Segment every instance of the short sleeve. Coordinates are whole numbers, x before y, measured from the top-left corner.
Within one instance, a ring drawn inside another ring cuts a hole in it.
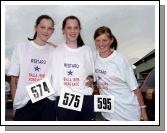
[[[49,56],[47,65],[46,69],[47,67],[45,78],[46,78],[50,81],[52,81],[53,65],[53,61],[54,63],[53,59],[54,55],[53,56],[53,51]]]
[[[89,65],[88,70],[90,70],[90,74],[94,77],[94,82],[96,80],[95,75],[95,69],[94,62],[95,64],[95,59],[93,55],[93,53],[90,47],[89,49],[89,58],[88,56],[89,60]]]
[[[130,64],[126,58],[123,58],[124,64],[124,72],[125,80],[127,84],[131,91],[135,90],[135,88],[136,90],[138,86],[136,78],[134,74],[134,72],[131,65]]]
[[[20,70],[20,54],[19,56],[20,53],[18,45],[13,51],[11,58],[11,61],[10,66],[8,71],[8,75],[11,76],[19,76]]]

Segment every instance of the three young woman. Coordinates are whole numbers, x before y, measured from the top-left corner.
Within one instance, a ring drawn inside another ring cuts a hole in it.
[[[57,120],[69,121],[78,120],[87,120],[85,121],[95,120],[94,105],[94,99],[92,95],[92,88],[86,86],[85,80],[91,75],[95,75],[99,89],[101,95],[112,95],[115,99],[115,109],[113,113],[102,113],[102,114],[106,120],[139,120],[141,115],[146,120],[148,120],[142,96],[139,89],[132,69],[126,58],[117,52],[117,40],[111,32],[109,28],[104,26],[97,29],[94,34],[95,43],[98,53],[94,69],[94,61],[91,48],[84,44],[80,34],[81,30],[81,25],[79,19],[74,16],[69,16],[64,19],[62,26],[62,30],[65,38],[65,42],[57,48],[55,49],[51,46],[47,44],[48,39],[50,38],[54,30],[54,22],[52,18],[46,15],[41,15],[36,21],[34,38],[27,42],[17,46],[13,52],[10,69],[8,74],[11,75],[11,90],[14,101],[14,108],[16,111],[14,120],[56,120],[56,114],[57,116]],[[55,95],[44,99],[36,103],[32,104],[26,90],[26,86],[44,78],[45,76],[49,78],[55,91]],[[84,98],[81,112],[60,107],[58,107],[59,98],[63,89],[68,89],[75,93],[79,93],[84,95]],[[38,75],[35,77],[32,75]],[[54,101],[56,96],[56,102]]]

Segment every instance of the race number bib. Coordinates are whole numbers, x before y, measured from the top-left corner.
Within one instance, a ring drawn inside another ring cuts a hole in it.
[[[55,93],[54,92],[54,91],[48,79],[44,78],[46,79],[41,80],[26,87],[27,90],[30,98],[32,102],[33,103],[34,103],[47,97]]]
[[[97,112],[110,112],[110,113],[114,112],[114,97],[112,96],[98,95],[94,95],[94,111]]]
[[[80,111],[81,111],[83,102],[83,98],[84,96],[82,94],[75,92],[68,90],[70,89],[65,89],[65,90],[61,92],[60,98],[59,101],[58,106],[61,107],[73,110]]]

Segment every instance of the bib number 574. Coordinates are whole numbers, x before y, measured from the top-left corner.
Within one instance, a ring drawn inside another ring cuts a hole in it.
[[[44,79],[42,80],[41,80],[26,87],[27,90],[30,98],[32,102],[33,103],[34,103],[47,97],[55,93],[54,92],[54,91],[49,81],[50,80]]]

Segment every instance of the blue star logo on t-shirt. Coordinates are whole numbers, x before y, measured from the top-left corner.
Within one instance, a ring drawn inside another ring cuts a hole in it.
[[[71,74],[71,77],[73,73],[70,69],[70,71],[68,71],[68,76],[70,76]]]
[[[38,73],[40,69],[37,65],[35,68],[34,66],[35,71],[38,71]]]

